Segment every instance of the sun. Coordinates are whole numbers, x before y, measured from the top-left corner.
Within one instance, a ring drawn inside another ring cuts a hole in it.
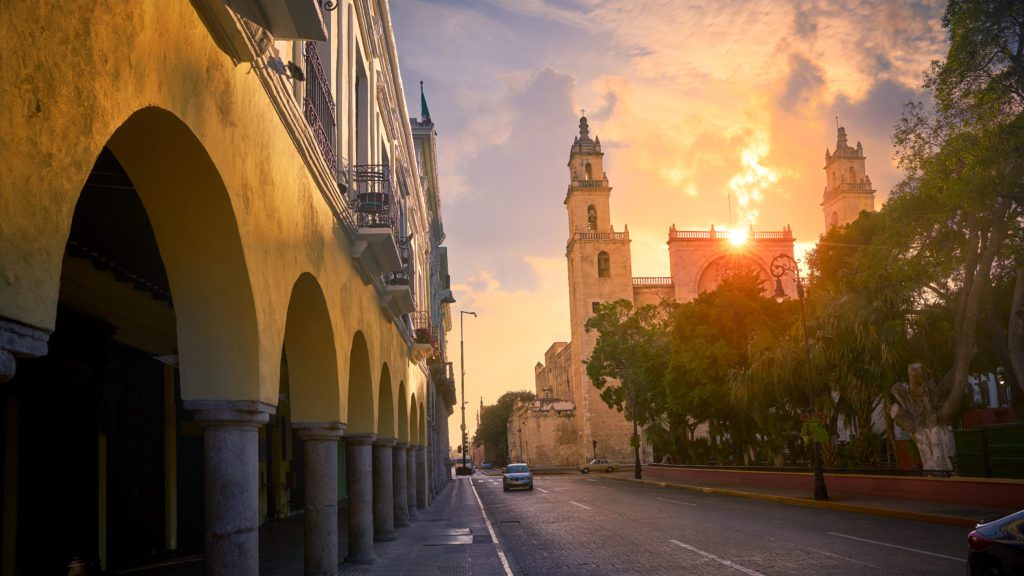
[[[741,229],[736,229],[728,231],[728,238],[731,244],[737,247],[742,246],[747,241],[748,237],[747,232]]]

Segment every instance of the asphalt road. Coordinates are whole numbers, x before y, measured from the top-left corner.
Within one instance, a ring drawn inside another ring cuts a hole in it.
[[[472,476],[472,482],[515,575],[715,575],[732,576],[817,575],[870,576],[893,575],[961,576],[966,573],[966,531],[962,528],[830,510],[800,507],[750,499],[699,493],[615,480],[600,474],[535,477],[535,490],[503,493],[500,476]]]

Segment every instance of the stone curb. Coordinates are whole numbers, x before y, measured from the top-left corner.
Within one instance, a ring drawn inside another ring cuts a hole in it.
[[[706,493],[748,498],[799,506],[836,510],[939,524],[970,528],[975,528],[977,520],[951,516],[861,505],[809,499],[720,488],[683,484],[678,484],[658,481],[608,476],[609,478],[621,481],[628,481],[668,488],[674,488]]]

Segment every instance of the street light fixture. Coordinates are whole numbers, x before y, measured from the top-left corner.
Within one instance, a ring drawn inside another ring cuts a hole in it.
[[[782,302],[787,296],[780,279],[788,273],[795,277],[797,294],[800,305],[801,324],[807,376],[807,386],[810,415],[814,414],[814,403],[810,351],[808,342],[804,304],[804,292],[799,262],[790,256],[783,253],[774,257],[771,263],[770,270],[771,275],[776,279],[774,297],[778,302]],[[828,494],[822,467],[819,444],[812,436],[812,453],[814,477],[814,500],[828,500]]]
[[[467,456],[467,437],[465,411],[467,402],[465,398],[465,376],[464,353],[464,345],[463,334],[464,328],[463,321],[466,314],[478,317],[475,312],[460,310],[460,359],[461,381],[461,395],[462,399],[461,406],[461,429],[462,437],[461,439],[463,462],[464,467]]]

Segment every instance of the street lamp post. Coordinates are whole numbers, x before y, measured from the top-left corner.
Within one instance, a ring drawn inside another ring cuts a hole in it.
[[[770,273],[776,279],[774,297],[779,303],[787,297],[782,286],[781,278],[787,274],[792,274],[796,281],[796,289],[800,306],[801,324],[806,367],[808,397],[810,414],[814,415],[814,402],[810,352],[807,334],[806,321],[804,305],[804,290],[798,261],[786,254],[779,254],[771,261]],[[819,443],[812,437],[812,452],[814,480],[814,500],[829,500],[821,461]]]
[[[477,317],[475,312],[460,310],[460,360],[461,382],[461,396],[462,400],[461,405],[461,441],[463,461],[463,466],[468,458],[467,447],[467,438],[465,413],[467,401],[465,399],[465,376],[464,353],[464,342],[463,335],[464,327],[463,322],[464,316],[468,314]]]

